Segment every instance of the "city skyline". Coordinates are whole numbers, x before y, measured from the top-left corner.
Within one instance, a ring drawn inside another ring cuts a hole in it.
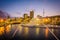
[[[0,0],[0,40],[60,40],[60,0]]]
[[[0,10],[6,11],[10,16],[15,17],[20,17],[25,13],[27,13],[29,16],[29,13],[32,9],[34,12],[34,16],[36,17],[38,15],[43,16],[43,10],[44,8],[45,16],[49,16],[60,15],[60,0],[0,0]]]

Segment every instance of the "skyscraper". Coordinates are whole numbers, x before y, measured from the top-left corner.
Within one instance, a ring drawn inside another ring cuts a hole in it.
[[[34,11],[30,11],[30,18],[33,18],[34,16]]]
[[[28,18],[28,14],[24,14],[24,19]]]

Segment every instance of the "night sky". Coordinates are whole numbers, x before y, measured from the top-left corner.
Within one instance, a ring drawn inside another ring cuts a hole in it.
[[[19,17],[23,16],[24,13],[27,13],[29,15],[30,10],[34,10],[35,16],[36,18],[36,15],[40,15],[43,16],[43,8],[45,11],[45,16],[49,16],[60,15],[60,0],[0,0],[0,10],[2,10],[8,13],[9,14],[11,15],[9,16],[15,17]]]

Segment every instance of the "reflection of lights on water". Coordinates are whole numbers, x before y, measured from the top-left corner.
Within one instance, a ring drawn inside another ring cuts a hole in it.
[[[18,27],[17,27],[12,36],[13,37],[14,37],[18,30]]]
[[[4,34],[4,30],[7,32],[5,33],[9,33],[11,28],[11,25],[7,25],[9,26],[6,26],[6,30],[4,26],[2,27],[0,27],[0,35],[3,35]]]
[[[56,27],[58,27],[57,24]]]
[[[36,28],[36,34],[39,35],[39,28]]]
[[[54,32],[54,29],[52,29],[52,32]]]
[[[0,27],[0,34],[1,36],[4,32],[4,27]]]
[[[45,31],[45,36],[48,37],[48,28],[46,28]]]
[[[54,32],[54,29],[51,29],[52,32]],[[52,27],[54,27],[53,25]]]
[[[38,26],[40,24],[35,24]]]
[[[22,26],[19,25],[19,31],[21,34],[22,30]]]
[[[27,36],[29,30],[28,27],[27,28],[26,26],[24,31]]]
[[[7,25],[9,26],[6,26],[6,33],[9,33],[11,29],[11,25]]]

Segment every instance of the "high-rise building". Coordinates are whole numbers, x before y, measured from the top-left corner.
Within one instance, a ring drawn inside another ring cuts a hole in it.
[[[33,18],[34,16],[34,11],[30,11],[30,18]]]
[[[28,18],[28,14],[24,14],[24,19]]]

